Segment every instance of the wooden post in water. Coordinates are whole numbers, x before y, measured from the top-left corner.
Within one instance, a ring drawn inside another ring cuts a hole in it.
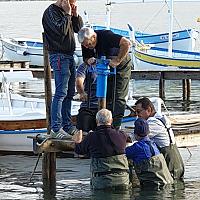
[[[43,155],[42,170],[43,183],[43,187],[44,191],[54,193],[52,194],[56,193],[56,153],[54,152],[46,153],[46,151]],[[51,103],[52,99],[51,80],[51,68],[49,64],[49,59],[48,54],[46,38],[43,32],[43,46],[44,64],[44,74],[45,94],[46,109],[47,123],[47,134],[50,134],[51,124]]]
[[[189,101],[190,100],[191,92],[191,79],[183,79],[182,83],[183,91],[183,100],[188,100]]]
[[[189,101],[190,100],[191,92],[191,79],[186,79],[187,89],[187,100]]]
[[[159,96],[161,99],[165,99],[165,84],[164,75],[161,71],[160,73],[159,86]]]
[[[187,79],[183,79],[182,82],[183,96],[182,94],[183,98],[183,101],[187,100],[186,99],[187,93],[186,80]]]

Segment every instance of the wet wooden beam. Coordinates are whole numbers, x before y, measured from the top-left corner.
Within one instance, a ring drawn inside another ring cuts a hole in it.
[[[179,147],[187,147],[200,145],[200,126],[196,126],[198,127],[182,128],[173,128],[177,145]],[[70,140],[49,139],[48,139],[41,144],[37,146],[37,150],[36,153],[51,152],[53,153],[58,152],[73,152],[74,150],[75,145],[74,141]],[[131,132],[133,131],[133,127],[127,127],[126,129],[122,129],[127,132]]]
[[[48,139],[43,141],[41,144],[37,144],[36,152],[35,153],[52,152],[56,153],[57,152],[67,152],[71,151],[70,152],[74,151],[75,144],[74,141],[70,140],[65,140],[57,139],[51,138],[53,139]]]

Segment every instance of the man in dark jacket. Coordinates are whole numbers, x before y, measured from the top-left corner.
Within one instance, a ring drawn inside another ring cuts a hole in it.
[[[75,152],[82,155],[89,154],[91,158],[91,185],[93,189],[103,189],[114,188],[127,189],[129,186],[129,182],[128,163],[127,159],[125,155],[125,151],[127,136],[124,132],[115,129],[111,127],[112,121],[112,115],[110,111],[106,109],[103,109],[97,112],[96,118],[97,122],[97,127],[94,132],[90,132],[82,141],[82,131],[76,134],[74,138],[76,144],[75,147]]]
[[[43,15],[42,22],[44,30],[45,37],[47,42],[49,54],[50,64],[53,69],[54,73],[55,85],[55,92],[52,104],[51,119],[51,136],[57,138],[63,139],[66,138],[70,138],[70,135],[73,135],[77,130],[71,123],[71,102],[74,95],[75,89],[75,76],[76,70],[75,68],[73,55],[75,50],[75,41],[74,32],[78,32],[83,25],[82,18],[78,15],[77,11],[76,0],[57,0],[57,2],[49,6],[45,11]]]
[[[95,31],[91,28],[83,27],[78,33],[78,39],[82,46],[82,51],[83,59],[86,65],[95,65],[96,59],[100,59],[103,55],[106,59],[110,59],[109,66],[111,66],[111,72],[116,66],[116,85],[114,85],[115,81],[115,76],[110,76],[108,81],[107,96],[107,109],[112,110],[113,118],[113,126],[118,129],[121,125],[121,122],[124,114],[126,103],[126,97],[128,93],[129,84],[131,73],[132,64],[131,59],[129,55],[129,49],[132,43],[128,39],[120,35],[116,34],[109,30],[101,30]],[[80,95],[84,97],[85,93],[78,88],[77,89]],[[113,98],[113,89],[115,93],[115,101]]]

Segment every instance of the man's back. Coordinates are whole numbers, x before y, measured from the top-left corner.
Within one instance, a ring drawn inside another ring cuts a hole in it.
[[[89,153],[90,156],[94,158],[102,158],[123,154],[125,154],[125,151],[127,136],[126,134],[120,131],[115,129],[110,126],[103,125],[97,127],[94,132],[90,132],[80,144],[76,144],[75,151],[78,154],[85,154]]]

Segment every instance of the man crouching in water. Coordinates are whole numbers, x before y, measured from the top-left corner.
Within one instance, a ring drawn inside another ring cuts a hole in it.
[[[92,189],[124,189],[128,189],[130,185],[129,182],[128,163],[127,159],[125,155],[125,150],[127,138],[128,136],[124,132],[115,129],[111,126],[112,122],[112,115],[110,111],[106,109],[102,109],[96,114],[97,127],[94,132],[90,132],[82,141],[82,132],[76,134],[74,138],[76,144],[75,147],[75,152],[82,155],[89,154],[91,158],[91,185]]]

